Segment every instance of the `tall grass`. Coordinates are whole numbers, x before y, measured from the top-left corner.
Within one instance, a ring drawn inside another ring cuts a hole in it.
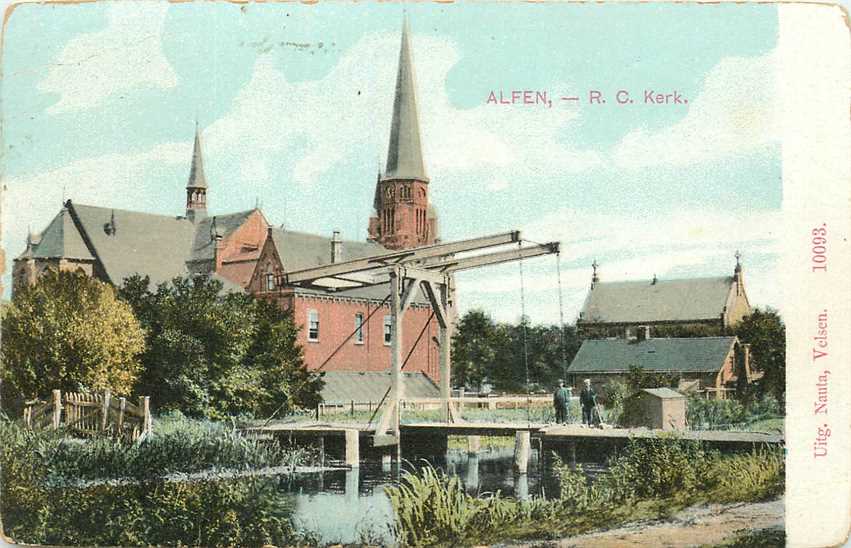
[[[545,538],[579,533],[604,524],[608,526],[638,518],[659,517],[675,509],[698,502],[726,502],[763,500],[783,493],[784,462],[782,452],[776,449],[764,448],[745,454],[726,455],[703,449],[697,442],[679,439],[634,439],[623,451],[609,458],[608,469],[592,481],[579,467],[572,469],[555,457],[554,471],[560,484],[559,498],[552,499],[534,498],[528,501],[519,501],[501,496],[499,492],[477,497],[466,494],[459,479],[426,466],[417,474],[409,473],[404,476],[399,486],[386,489],[395,513],[395,531],[400,542],[407,545],[462,545],[485,542],[497,542],[520,538]]]

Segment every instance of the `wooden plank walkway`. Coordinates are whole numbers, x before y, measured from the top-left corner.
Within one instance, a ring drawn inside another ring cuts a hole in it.
[[[656,429],[638,428],[630,429],[614,428],[610,429],[586,428],[575,425],[558,426],[552,425],[539,430],[537,434],[548,441],[569,441],[597,439],[656,438],[670,436],[674,436],[685,439],[718,443],[753,443],[782,444],[784,440],[783,435],[754,432],[709,430],[703,431],[690,430],[680,431],[665,431]]]

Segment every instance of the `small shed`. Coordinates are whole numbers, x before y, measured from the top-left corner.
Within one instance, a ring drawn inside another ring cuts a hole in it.
[[[624,414],[623,421],[625,426],[636,427],[643,427],[666,430],[683,430],[686,426],[686,397],[680,393],[669,388],[653,388],[651,389],[643,389],[628,398],[624,404]]]

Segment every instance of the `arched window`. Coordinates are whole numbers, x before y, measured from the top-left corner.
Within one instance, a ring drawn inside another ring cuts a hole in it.
[[[267,272],[266,275],[266,291],[272,291],[276,289],[275,277],[273,273],[271,272]]]

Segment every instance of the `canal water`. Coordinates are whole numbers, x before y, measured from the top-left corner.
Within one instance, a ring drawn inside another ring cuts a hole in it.
[[[308,533],[309,538],[321,544],[337,544],[364,543],[388,545],[394,541],[391,526],[393,521],[392,510],[389,500],[384,493],[384,487],[398,483],[400,476],[399,468],[377,462],[363,462],[359,469],[326,471],[299,475],[285,480],[281,487],[296,500],[293,520],[297,528]],[[474,495],[499,492],[503,495],[523,499],[534,496],[558,496],[558,484],[551,470],[541,468],[537,449],[532,451],[528,474],[518,475],[513,472],[513,447],[481,449],[478,455],[470,455],[463,449],[450,449],[445,459],[407,461],[403,463],[401,473],[424,466],[427,462],[460,479],[469,494]]]

